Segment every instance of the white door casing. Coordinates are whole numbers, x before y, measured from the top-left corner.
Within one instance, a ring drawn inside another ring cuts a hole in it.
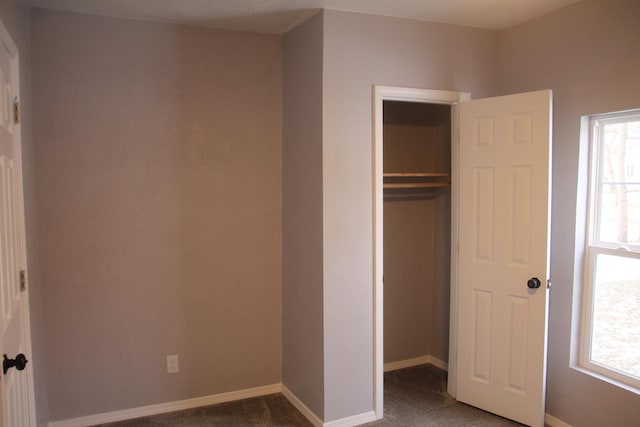
[[[24,354],[29,361],[31,353],[28,294],[26,290],[26,256],[24,212],[23,203],[20,125],[16,121],[14,105],[18,101],[19,89],[19,70],[18,50],[4,26],[0,21],[0,217],[0,313],[1,325],[0,344],[1,354],[14,360],[18,354]],[[12,426],[18,427],[35,425],[35,413],[33,379],[30,362],[27,362],[26,368],[20,371],[13,367],[1,373],[2,422],[5,427]]]
[[[551,108],[551,91],[540,91],[464,102],[460,104],[459,193],[459,267],[458,286],[457,375],[456,396],[458,400],[531,426],[543,426],[546,370],[547,317],[548,295],[549,211]],[[528,279],[539,278],[541,288],[529,289]]]

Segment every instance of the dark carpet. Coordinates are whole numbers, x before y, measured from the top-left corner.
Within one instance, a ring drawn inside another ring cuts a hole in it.
[[[102,425],[104,427],[205,427],[217,426],[232,427],[300,426],[313,426],[296,408],[292,406],[282,394],[274,394],[265,396],[186,410]]]
[[[385,406],[383,419],[365,425],[372,426],[430,427],[495,426],[520,426],[522,425],[456,401],[446,393],[446,372],[430,365],[419,366],[385,373],[384,398]],[[102,427],[208,427],[212,426],[237,427],[265,427],[270,426],[285,427],[312,426],[312,424],[280,394],[266,396],[153,416],[115,423],[103,424]]]
[[[446,393],[447,385],[447,373],[431,365],[423,365],[409,368],[384,373],[384,415],[383,419],[364,425],[369,426],[435,427],[460,427],[485,426],[489,427],[518,426],[523,426],[517,423],[459,402]]]

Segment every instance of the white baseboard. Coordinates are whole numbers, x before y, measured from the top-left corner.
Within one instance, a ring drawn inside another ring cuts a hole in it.
[[[369,412],[365,413],[324,423],[322,427],[351,427],[356,426],[370,422],[376,421],[377,420],[374,410]]]
[[[374,421],[377,419],[373,411],[341,419],[328,422],[324,422],[312,411],[293,393],[283,384],[281,387],[281,392],[290,403],[295,407],[316,427],[351,427]]]
[[[49,427],[88,427],[93,425],[120,421],[154,415],[204,406],[261,396],[281,392],[282,387],[280,383],[271,385],[201,397],[197,398],[152,405],[110,412],[64,420],[51,422],[47,423]]]
[[[448,371],[448,364],[445,362],[433,356],[429,355],[426,355],[415,358],[394,362],[384,364],[384,372],[392,371],[420,365],[425,364],[430,364],[435,366],[445,371]]]
[[[295,407],[316,427],[351,427],[378,420],[373,411],[325,423],[319,418],[283,384],[275,384],[265,386],[184,400],[116,411],[58,421],[49,422],[47,427],[89,427],[94,425],[121,421],[204,406],[278,393],[282,393],[289,402]],[[431,356],[424,356],[417,358],[384,364],[385,372],[428,363],[447,371],[447,363]],[[551,427],[573,427],[549,414],[545,414],[545,424]]]
[[[547,413],[545,415],[545,424],[551,427],[573,427],[569,424],[563,421],[558,419]]]
[[[312,411],[294,394],[284,385],[281,385],[281,392],[288,401],[295,407],[316,427],[322,427],[323,423],[321,419]]]

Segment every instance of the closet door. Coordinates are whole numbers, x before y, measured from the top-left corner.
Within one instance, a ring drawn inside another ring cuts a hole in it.
[[[544,426],[544,414],[547,329],[550,156],[551,112],[551,91],[540,91],[515,95],[470,101],[460,103],[459,206],[459,283],[457,359],[457,399],[472,405],[531,426]]]

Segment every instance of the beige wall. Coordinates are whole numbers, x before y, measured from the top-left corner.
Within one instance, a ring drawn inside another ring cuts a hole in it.
[[[282,295],[283,317],[283,362],[282,383],[322,420],[324,412],[323,288],[322,183],[322,94],[323,30],[323,14],[318,14],[286,35],[284,39],[284,70],[283,175],[283,272]]]
[[[325,10],[324,27],[323,167],[324,262],[325,409],[325,422],[373,411],[373,378],[372,223],[372,84],[464,91],[470,91],[477,97],[494,94],[497,90],[497,33],[493,31],[400,19]]]
[[[32,117],[31,80],[31,65],[29,19],[29,12],[27,7],[17,0],[0,0],[0,18],[18,47],[20,59],[21,124],[23,184],[25,208],[25,222],[27,246],[28,276],[28,285],[30,305],[30,317],[32,344],[32,354],[27,356],[31,362],[28,366],[33,370],[35,390],[37,416],[37,425],[45,425],[48,421],[48,413],[46,371],[44,365],[44,336],[42,311],[43,303],[43,293],[39,278],[37,246],[38,247],[34,149]]]
[[[432,188],[424,190],[385,190],[384,213],[384,363],[390,363],[429,355],[448,362],[450,239],[450,193],[448,189]],[[449,106],[404,102],[384,101],[383,147],[384,172],[432,172],[451,173],[451,110]]]
[[[596,1],[587,0],[538,19],[501,32],[499,37],[501,92],[506,93],[552,88],[554,101],[553,165],[551,243],[551,274],[552,284],[550,299],[547,392],[547,412],[572,425],[583,427],[636,425],[640,416],[640,396],[611,385],[572,368],[572,328],[577,326],[577,304],[579,297],[581,247],[584,227],[586,174],[577,168],[586,166],[587,151],[579,142],[580,116],[640,107],[640,56],[637,51],[640,44],[640,3],[635,0],[618,0]]]
[[[44,283],[48,394],[52,421],[62,419],[279,383],[281,379],[281,276],[282,50],[280,37],[60,13],[34,9],[31,15],[36,158],[41,271]],[[165,355],[180,356],[180,374],[167,375]]]

